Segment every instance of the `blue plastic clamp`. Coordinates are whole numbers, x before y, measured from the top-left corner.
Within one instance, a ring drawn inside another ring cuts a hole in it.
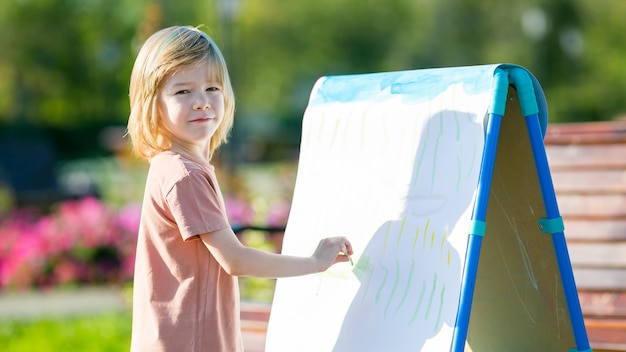
[[[478,220],[473,220],[470,226],[469,234],[483,237],[486,231],[486,222]]]
[[[564,231],[564,223],[562,217],[558,217],[556,218],[551,219],[543,218],[539,219],[539,222],[540,230],[545,233],[551,233],[549,234],[559,233]]]

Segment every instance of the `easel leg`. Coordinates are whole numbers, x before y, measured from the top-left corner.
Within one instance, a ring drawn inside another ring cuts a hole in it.
[[[573,274],[569,255],[566,244],[564,233],[561,228],[555,232],[551,232],[553,242],[568,308],[578,351],[591,351],[589,344],[579,299]],[[543,198],[546,210],[547,220],[560,219],[560,214],[557,203],[547,157],[543,142],[543,137],[539,123],[538,115],[534,114],[525,117],[536,168]]]

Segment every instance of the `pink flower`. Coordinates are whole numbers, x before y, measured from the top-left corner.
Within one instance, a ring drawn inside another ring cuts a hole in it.
[[[115,224],[121,229],[135,235],[138,234],[141,211],[141,205],[137,203],[130,203],[121,209],[116,215]]]
[[[230,221],[234,226],[241,226],[250,225],[254,221],[255,215],[253,208],[251,207],[249,203],[237,197],[227,197],[225,200],[227,213]]]
[[[290,202],[284,201],[279,201],[271,205],[266,217],[266,221],[267,225],[277,227],[286,226],[290,211],[290,206],[291,206]]]
[[[3,286],[14,286],[18,288],[24,288],[29,286],[35,278],[37,273],[43,270],[45,263],[45,256],[42,255],[44,247],[40,237],[30,228],[23,228],[19,236],[18,240],[14,242],[9,254],[3,258],[0,268],[0,284]]]
[[[55,265],[54,270],[52,274],[52,278],[55,284],[65,284],[78,282],[86,276],[85,269],[85,265],[69,259],[65,258],[59,262]]]
[[[35,285],[46,286],[70,283],[115,281],[132,279],[132,273],[140,212],[138,204],[131,204],[117,212],[113,210],[96,198],[90,197],[82,199],[67,201],[58,204],[53,213],[39,217],[19,211],[15,211],[0,222],[0,289],[7,288],[27,289]]]
[[[60,205],[58,214],[61,225],[65,230],[69,231],[68,236],[73,237],[75,242],[83,243],[88,247],[92,247],[104,244],[111,244],[118,238],[115,238],[116,233],[112,230],[113,215],[109,208],[95,198],[91,197],[87,197],[76,201],[71,201],[65,202]]]

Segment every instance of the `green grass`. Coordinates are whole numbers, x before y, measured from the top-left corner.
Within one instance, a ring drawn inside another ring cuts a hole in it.
[[[109,313],[87,316],[60,318],[48,318],[31,321],[0,321],[0,349],[5,352],[29,352],[33,351],[44,352],[89,352],[104,351],[111,352],[128,351],[130,347],[131,319],[131,313]]]

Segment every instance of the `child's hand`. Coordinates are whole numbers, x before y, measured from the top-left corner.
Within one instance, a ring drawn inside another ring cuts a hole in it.
[[[349,261],[349,256],[353,254],[352,245],[346,237],[341,236],[337,237],[333,237],[322,239],[319,243],[312,257],[315,259],[319,266],[319,271],[325,271],[331,266],[336,263]]]

